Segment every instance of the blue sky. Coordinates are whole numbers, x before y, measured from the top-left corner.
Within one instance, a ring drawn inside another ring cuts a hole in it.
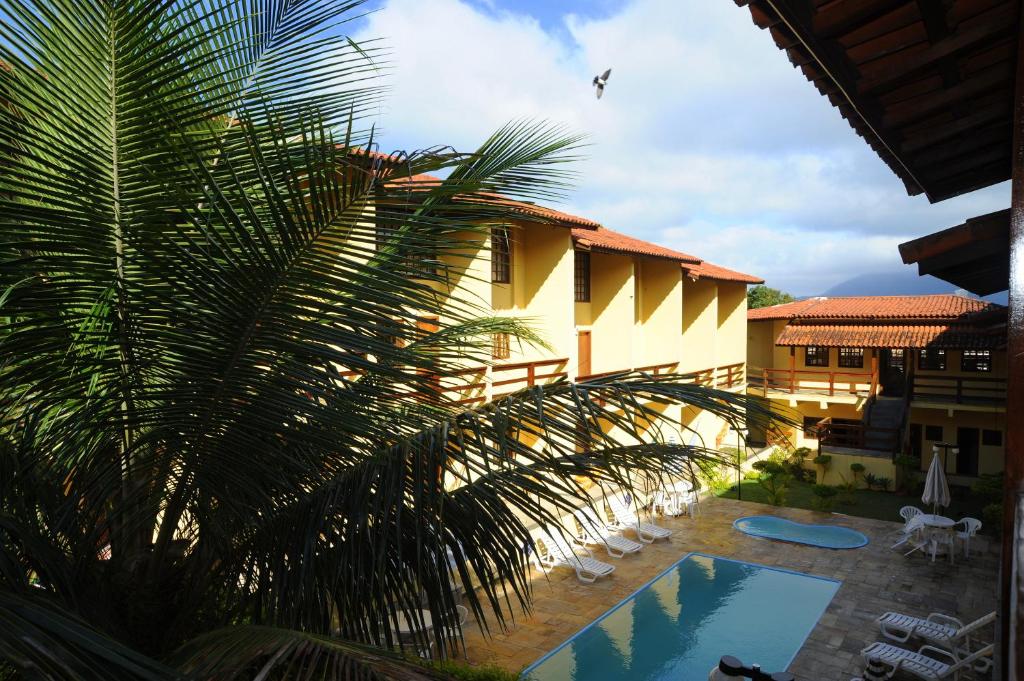
[[[392,92],[379,115],[382,150],[415,149],[443,143],[469,150],[508,120],[525,117],[557,121],[589,136],[587,159],[579,163],[577,190],[559,207],[599,220],[605,226],[767,278],[768,283],[800,295],[815,295],[853,276],[906,274],[895,247],[898,243],[1008,205],[1008,184],[931,206],[924,197],[907,197],[901,183],[777,49],[768,34],[752,25],[748,12],[728,0],[551,1],[535,0],[376,0],[380,9],[354,28],[356,39],[383,38],[391,51],[387,80]],[[591,77],[609,66],[614,70],[603,100],[593,97]]]

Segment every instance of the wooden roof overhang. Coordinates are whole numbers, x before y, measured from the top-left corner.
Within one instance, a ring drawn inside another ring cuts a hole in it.
[[[904,264],[917,264],[919,274],[934,276],[978,295],[988,295],[1006,290],[1008,286],[1010,261],[1009,254],[1010,210],[1007,209],[968,219],[965,223],[898,245]]]
[[[933,203],[1011,178],[1013,97],[1022,0],[734,0],[737,5],[749,7],[755,25],[768,30],[778,46],[902,180],[910,194],[926,193]]]

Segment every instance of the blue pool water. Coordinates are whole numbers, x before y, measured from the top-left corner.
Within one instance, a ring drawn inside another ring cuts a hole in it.
[[[733,524],[735,528],[749,535],[834,549],[851,549],[865,546],[869,539],[863,534],[853,529],[839,526],[813,525],[799,523],[775,516],[752,516],[737,519]]]
[[[837,581],[696,553],[690,554],[525,671],[523,678],[538,681],[704,681],[721,656],[729,654],[773,672],[786,669],[840,586]]]

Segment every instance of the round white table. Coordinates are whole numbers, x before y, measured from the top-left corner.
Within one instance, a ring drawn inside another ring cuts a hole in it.
[[[408,635],[420,631],[420,622],[407,620],[405,613],[399,612],[397,615],[397,630],[400,635]],[[432,627],[432,618],[429,610],[421,610],[420,615],[423,627],[423,631],[429,631]]]
[[[947,517],[935,514],[921,514],[919,517],[924,525],[931,527],[943,529],[951,528],[956,525],[956,521]]]
[[[922,523],[926,527],[942,531],[952,533],[957,521],[950,518],[936,514],[921,514],[919,517]],[[955,552],[953,545],[953,541],[956,537],[949,537],[944,541],[940,541],[933,538],[931,541],[931,548],[932,562],[934,562],[937,555],[943,555],[948,554],[952,563]]]

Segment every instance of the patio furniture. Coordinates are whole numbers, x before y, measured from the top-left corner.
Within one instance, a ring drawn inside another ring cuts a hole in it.
[[[966,517],[956,523],[956,527],[963,526],[963,530],[957,530],[957,536],[963,544],[965,557],[970,557],[969,548],[971,538],[975,536],[982,526],[982,522],[976,518]]]
[[[573,568],[579,581],[586,583],[594,583],[597,578],[609,575],[616,569],[613,565],[595,559],[587,548],[578,549],[586,554],[581,556],[558,533],[557,529],[537,540],[545,551],[534,550],[531,554],[532,559],[539,569],[545,573],[556,567],[565,566]]]
[[[619,530],[629,529],[635,532],[639,540],[645,543],[652,543],[659,539],[666,539],[671,536],[672,531],[654,524],[641,521],[635,510],[630,507],[630,502],[621,495],[612,495],[606,498],[615,520],[613,527]]]
[[[699,495],[694,489],[692,484],[684,481],[655,492],[653,505],[655,509],[660,511],[663,515],[677,516],[687,514],[691,517],[695,517],[699,512]]]
[[[948,555],[952,563],[954,559],[954,551],[953,546],[955,538],[954,528],[956,521],[940,515],[921,513],[913,518],[913,521],[919,522],[921,526],[920,531],[909,539],[913,548],[903,555],[908,556],[919,550],[930,554],[933,564],[940,551]]]
[[[899,671],[927,681],[942,681],[948,679],[959,681],[962,673],[969,670],[976,671],[987,670],[991,664],[990,658],[994,649],[994,644],[989,644],[965,657],[959,659],[952,653],[930,645],[923,646],[916,652],[908,650],[883,642],[875,642],[861,651],[866,664],[879,661],[891,668],[889,679]]]
[[[627,554],[637,553],[643,548],[643,544],[616,534],[609,528],[607,522],[601,519],[593,508],[585,507],[573,512],[581,529],[579,539],[584,544],[589,546],[594,545],[603,546],[608,555],[615,558],[620,558]]]
[[[931,613],[925,619],[894,612],[887,612],[877,619],[881,634],[886,638],[903,644],[912,637],[920,638],[928,644],[950,651],[959,657],[969,654],[972,645],[972,637],[982,628],[994,622],[996,614],[994,611],[967,624],[956,618],[939,613]]]
[[[889,548],[895,549],[912,541],[915,537],[920,535],[921,531],[924,526],[920,518],[921,513],[917,508],[907,506],[904,510],[909,509],[916,512],[908,516],[904,525],[900,531],[896,542]]]

